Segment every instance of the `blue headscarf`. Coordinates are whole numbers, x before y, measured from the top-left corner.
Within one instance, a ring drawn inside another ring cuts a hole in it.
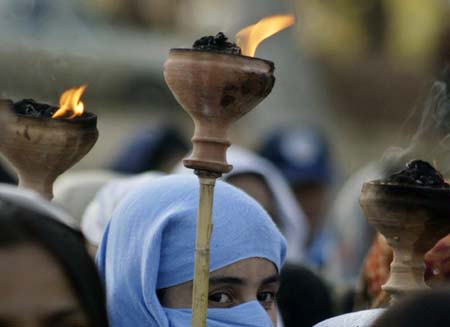
[[[191,309],[170,309],[162,307],[157,297],[156,290],[176,285],[193,280],[196,220],[199,188],[196,176],[184,176],[163,177],[139,187],[126,197],[114,213],[101,242],[97,259],[101,277],[106,285],[109,314],[112,326],[128,327],[188,327],[191,323]],[[211,240],[211,252],[210,271],[214,271],[243,259],[255,257],[264,258],[274,263],[279,271],[285,258],[286,248],[284,239],[266,212],[249,196],[228,184],[218,181],[216,185],[213,212],[213,230]],[[256,300],[226,309],[208,309],[207,327],[237,326],[242,327],[268,327],[272,325],[266,312]]]

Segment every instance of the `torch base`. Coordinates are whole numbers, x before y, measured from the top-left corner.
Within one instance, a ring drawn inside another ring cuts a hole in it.
[[[210,161],[199,160],[191,159],[185,159],[184,158],[183,163],[186,168],[193,169],[197,171],[208,172],[209,174],[216,175],[216,174],[220,177],[221,174],[230,172],[232,169],[232,165],[224,164],[222,162]]]

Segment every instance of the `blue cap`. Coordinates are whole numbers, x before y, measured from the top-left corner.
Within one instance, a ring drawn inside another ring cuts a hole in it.
[[[118,172],[128,174],[136,174],[148,171],[161,169],[160,165],[164,155],[171,151],[187,153],[189,148],[184,139],[175,127],[168,125],[157,125],[150,128],[142,129],[138,129],[137,133],[127,140],[120,150],[117,156],[111,163],[111,169]]]
[[[301,184],[315,182],[327,184],[331,182],[332,173],[331,162],[328,145],[326,141],[325,136],[316,129],[307,127],[294,129],[290,128],[281,128],[270,134],[263,143],[260,152],[261,155],[269,160],[278,167],[291,184]]]

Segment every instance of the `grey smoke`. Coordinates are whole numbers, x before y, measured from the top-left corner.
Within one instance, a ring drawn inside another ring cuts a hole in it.
[[[427,96],[416,132],[414,133],[405,147],[391,147],[386,150],[381,161],[390,166],[399,167],[404,166],[407,161],[414,159],[421,159],[431,162],[436,160],[439,169],[444,175],[450,171],[450,99],[449,95],[450,91],[450,68],[447,66],[439,78],[433,83]]]

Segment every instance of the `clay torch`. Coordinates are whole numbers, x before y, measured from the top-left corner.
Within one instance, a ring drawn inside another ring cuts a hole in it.
[[[370,224],[378,230],[386,239],[394,254],[389,281],[381,288],[391,296],[391,303],[395,301],[404,294],[429,289],[424,280],[425,267],[424,262],[424,255],[440,239],[450,233],[450,185],[446,183],[441,174],[429,163],[420,160],[416,160],[407,164],[406,169],[383,180],[372,181],[364,184],[360,200],[363,211]]]
[[[31,189],[37,192],[49,200],[53,198],[53,184],[56,178],[75,164],[88,153],[98,139],[97,118],[95,114],[84,111],[84,105],[80,99],[86,87],[82,87],[70,89],[63,93],[58,107],[40,103],[28,99],[17,102],[5,101],[2,110],[7,110],[12,114],[0,141],[0,152],[8,160],[17,172],[19,183],[19,187]]]
[[[178,102],[194,121],[195,131],[192,139],[193,149],[190,158],[184,160],[185,167],[192,169],[199,179],[200,187],[199,207],[198,211],[192,311],[193,311],[192,326],[201,327],[206,326],[206,314],[208,301],[209,263],[209,247],[212,230],[212,211],[215,181],[221,175],[230,171],[233,167],[226,161],[226,152],[231,143],[227,136],[227,131],[232,123],[242,117],[256,106],[271,92],[275,79],[273,75],[274,67],[273,61],[252,57],[259,42],[294,23],[294,18],[289,15],[280,15],[266,18],[257,23],[246,28],[237,34],[237,45],[228,41],[223,33],[202,38],[195,42],[192,49],[172,49],[164,65],[164,75],[166,82]]]

